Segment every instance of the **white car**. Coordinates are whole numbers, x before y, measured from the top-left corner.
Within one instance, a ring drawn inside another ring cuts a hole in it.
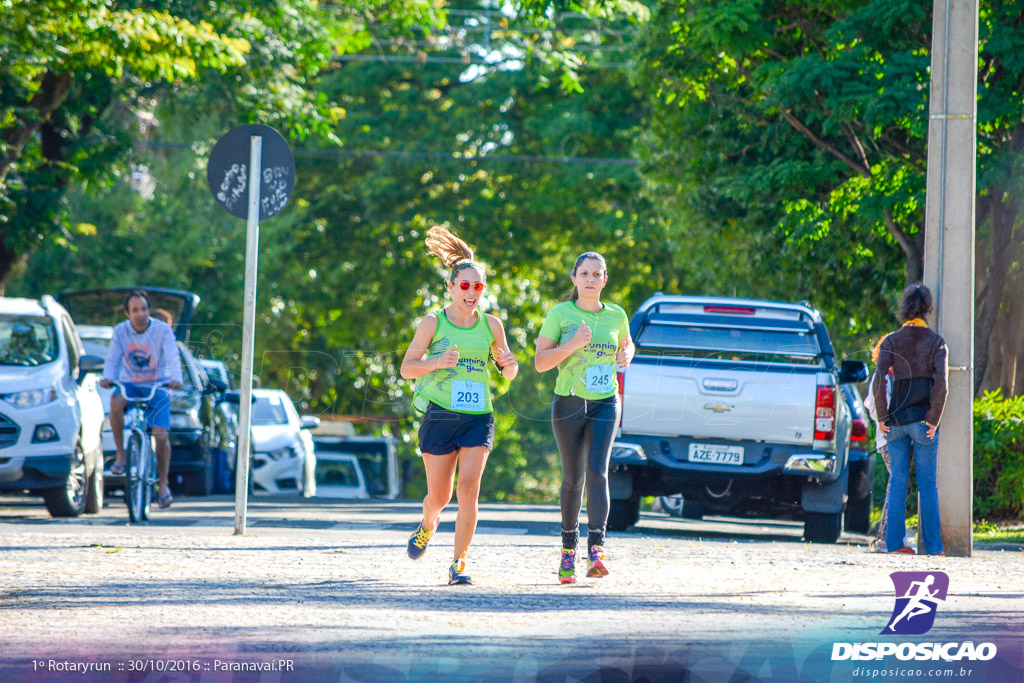
[[[202,358],[197,360],[207,374],[207,376],[221,380],[226,385],[229,390],[233,389],[235,384],[229,371],[226,365],[223,361]]]
[[[299,416],[292,401],[284,391],[275,389],[254,389],[252,409],[252,440],[253,460],[250,475],[255,490],[262,490],[273,493],[298,491],[308,498],[316,494],[316,458],[312,437],[309,430],[319,425],[319,419],[313,416]]]
[[[366,499],[370,497],[363,472],[359,460],[355,455],[329,452],[325,452],[321,450],[317,454],[315,474],[316,482],[316,496],[321,497],[333,498]]]
[[[77,330],[69,315],[52,297],[45,296],[39,300],[0,298],[0,490],[26,491],[42,496],[51,515],[55,517],[73,517],[85,512],[99,512],[103,504],[103,477],[101,436],[104,417],[102,403],[97,391],[98,373],[102,372],[103,358],[85,355]]]

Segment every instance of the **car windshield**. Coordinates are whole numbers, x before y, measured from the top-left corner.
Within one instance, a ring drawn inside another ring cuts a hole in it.
[[[83,348],[86,354],[95,355],[105,358],[107,354],[111,341],[109,338],[92,338],[82,337]]]
[[[218,379],[224,382],[230,386],[229,379],[222,365],[202,363],[202,366],[209,377]]]
[[[0,365],[19,366],[36,366],[55,361],[58,356],[58,347],[56,330],[51,319],[45,316],[26,316],[0,315]]]
[[[321,486],[334,486],[355,487],[359,486],[359,480],[354,465],[351,461],[341,461],[319,460],[315,472],[316,483]]]
[[[288,424],[288,415],[285,407],[280,397],[273,395],[269,396],[257,397],[253,404],[253,410],[252,425],[275,425]]]

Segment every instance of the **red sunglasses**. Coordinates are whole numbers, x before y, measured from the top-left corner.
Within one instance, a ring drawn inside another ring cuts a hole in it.
[[[476,292],[481,292],[485,286],[483,282],[478,282],[472,283],[468,281],[460,281],[456,283],[464,291],[470,290],[471,285]]]

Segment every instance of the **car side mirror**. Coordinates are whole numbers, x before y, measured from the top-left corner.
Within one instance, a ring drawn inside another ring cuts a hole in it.
[[[840,384],[860,383],[868,380],[868,366],[862,361],[848,360],[844,360],[840,366],[839,380]]]
[[[301,429],[311,430],[315,429],[319,426],[321,421],[319,417],[314,416],[310,415],[304,415],[300,417],[301,423]]]
[[[83,376],[88,373],[102,374],[105,364],[105,358],[95,355],[88,354],[82,356],[79,360],[79,376]]]
[[[208,377],[207,382],[204,386],[202,392],[203,395],[223,394],[227,389],[227,384],[218,378]]]

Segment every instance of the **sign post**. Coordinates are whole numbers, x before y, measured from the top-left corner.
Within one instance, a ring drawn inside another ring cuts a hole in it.
[[[254,336],[258,263],[259,221],[276,215],[284,208],[294,188],[294,161],[287,143],[275,129],[262,125],[244,125],[231,130],[218,141],[211,154],[207,172],[209,186],[217,202],[231,214],[247,220],[243,328],[242,373],[240,385],[240,431],[235,462],[235,535],[245,534],[251,445],[253,367],[254,363]]]

